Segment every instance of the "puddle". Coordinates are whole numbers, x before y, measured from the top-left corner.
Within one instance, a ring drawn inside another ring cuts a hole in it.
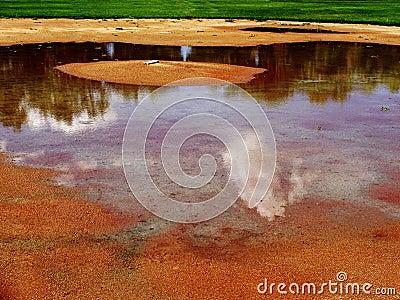
[[[134,45],[119,43],[82,43],[27,45],[0,47],[1,56],[0,65],[0,150],[15,153],[16,162],[67,171],[54,180],[58,184],[80,187],[85,190],[93,201],[123,210],[144,211],[130,193],[123,174],[121,158],[122,139],[127,121],[139,101],[151,93],[154,87],[121,85],[78,79],[53,70],[55,66],[66,63],[111,60],[147,59],[214,62],[266,68],[268,71],[249,83],[241,86],[260,102],[270,121],[275,134],[278,158],[276,174],[266,200],[257,207],[259,214],[272,219],[277,215],[283,215],[287,206],[308,197],[366,203],[377,206],[394,215],[400,214],[397,206],[384,203],[370,196],[367,191],[373,186],[386,181],[386,169],[399,169],[400,125],[400,48],[393,46],[341,43],[315,42],[249,47],[177,47]],[[199,155],[210,148],[224,160],[217,142],[199,137],[192,140],[187,149],[196,149],[184,167],[195,172]],[[162,130],[178,119],[182,110],[168,115],[150,143],[150,155],[156,156]],[[166,180],[160,172],[158,180],[164,185],[166,192],[180,199],[198,197],[191,191],[179,193],[170,190]],[[154,160],[154,176],[161,170],[161,164]],[[215,193],[224,180],[205,192]],[[228,212],[223,219],[238,215]],[[194,108],[185,107],[186,112]]]

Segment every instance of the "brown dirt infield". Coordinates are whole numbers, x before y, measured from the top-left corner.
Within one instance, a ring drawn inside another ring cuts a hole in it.
[[[235,83],[245,83],[253,79],[256,74],[266,71],[265,69],[223,64],[190,62],[160,61],[159,63],[146,65],[144,61],[138,60],[136,61],[100,62],[86,63],[75,63],[58,66],[56,69],[68,74],[83,78],[94,80],[125,84],[146,85],[161,86],[177,80],[188,79],[194,77],[202,77],[215,78]],[[196,84],[196,81],[185,81],[185,85]]]
[[[321,23],[278,21],[269,21],[261,22],[246,20],[236,20],[230,23],[220,19],[182,19],[178,20],[158,19],[92,20],[50,19],[0,19],[0,45],[6,45],[26,43],[65,42],[123,42],[154,45],[174,45],[179,46],[183,45],[200,46],[251,46],[263,44],[315,41],[337,41],[360,42],[400,45],[400,28],[391,26]],[[251,27],[293,28],[331,30],[339,33],[300,33],[292,32],[280,33],[243,31],[239,29]]]
[[[376,208],[319,199],[308,199],[287,208],[286,217],[269,223],[250,210],[249,217],[259,224],[259,233],[219,226],[220,236],[211,241],[205,232],[200,236],[193,233],[199,225],[179,225],[163,234],[157,235],[135,247],[137,241],[118,239],[118,234],[138,223],[135,215],[125,215],[88,202],[81,192],[54,185],[51,179],[57,172],[13,165],[1,155],[0,166],[0,299],[252,299],[267,298],[257,294],[257,284],[267,277],[271,282],[298,283],[313,281],[317,283],[333,280],[339,271],[348,272],[350,282],[371,282],[376,287],[394,287],[400,292],[398,277],[400,266],[400,222],[382,213]],[[223,20],[62,20],[0,19],[0,45],[25,43],[107,41],[168,45],[249,45],[320,40],[362,42],[400,45],[400,29],[396,27],[338,24],[320,24],[321,28],[347,32],[342,34],[302,33],[266,33],[242,31],[238,29],[253,26],[298,26],[299,22],[259,22],[242,20],[228,23]],[[398,174],[394,173],[391,180],[371,190],[375,198],[398,205]],[[364,295],[362,299],[379,299],[376,295]],[[322,297],[336,299],[340,296],[327,294]],[[300,26],[312,27],[317,25],[312,23]],[[395,185],[394,193],[387,191]],[[298,299],[308,298],[299,294]],[[206,242],[198,244],[202,237]]]

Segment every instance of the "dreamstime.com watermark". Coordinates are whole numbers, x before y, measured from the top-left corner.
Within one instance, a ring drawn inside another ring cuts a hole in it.
[[[336,274],[336,280],[330,280],[319,284],[312,282],[295,283],[297,282],[287,283],[282,282],[278,283],[274,282],[269,282],[267,278],[266,278],[256,286],[259,294],[270,295],[320,295],[324,294],[343,295],[382,295],[393,296],[398,294],[396,288],[390,287],[376,287],[372,284],[367,282],[361,283],[348,281],[348,275],[342,271]]]
[[[268,190],[274,173],[276,157],[275,140],[272,129],[262,106],[249,94],[241,88],[229,82],[211,78],[191,78],[174,82],[156,89],[139,103],[133,112],[126,127],[122,147],[122,154],[125,177],[134,196],[147,210],[166,220],[182,223],[194,223],[208,220],[219,215],[233,205],[238,198],[242,198],[250,208],[255,207],[262,201]],[[190,169],[199,169],[199,174],[188,174],[182,164],[185,158],[193,159],[193,153],[201,149],[204,143],[185,152],[185,144],[191,139],[200,135],[212,138],[223,144],[224,149],[216,153],[211,150],[198,156],[198,161],[191,164]],[[216,193],[210,193],[202,197],[198,191],[202,188],[206,190],[218,175],[218,157],[227,173],[225,184],[217,185]],[[161,176],[168,177],[168,189],[156,180]],[[191,195],[183,201],[177,201],[174,196],[178,194]],[[161,167],[154,171],[155,164]],[[171,192],[173,186],[178,192]]]

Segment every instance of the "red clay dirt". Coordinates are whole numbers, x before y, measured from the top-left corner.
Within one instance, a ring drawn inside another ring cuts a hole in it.
[[[235,229],[217,219],[197,225],[179,225],[165,233],[155,236],[136,249],[132,244],[132,240],[119,240],[114,237],[136,223],[135,216],[121,215],[85,201],[81,193],[51,184],[51,179],[57,172],[12,165],[5,161],[2,155],[0,162],[1,193],[0,292],[1,299],[178,299],[256,299],[260,297],[257,291],[257,284],[268,278],[269,282],[300,283],[313,281],[317,284],[335,279],[336,274],[341,271],[347,272],[351,282],[370,282],[376,287],[394,287],[400,289],[398,278],[400,247],[400,222],[391,219],[376,209],[320,199],[305,199],[300,203],[288,207],[286,217],[270,222],[260,217],[253,211],[248,211],[248,222],[258,222],[259,232]],[[208,226],[215,226],[213,234],[201,233]],[[327,293],[324,298],[338,298]],[[367,295],[364,299],[375,298]]]
[[[241,234],[240,239],[232,240],[227,247],[218,241],[200,246],[187,235],[188,228],[184,226],[154,239],[147,244],[146,253],[150,254],[142,259],[140,270],[155,298],[171,299],[265,299],[292,299],[293,295],[279,295],[276,290],[273,294],[259,295],[256,286],[267,278],[270,283],[295,283],[314,282],[317,286],[330,280],[337,282],[336,275],[340,272],[347,272],[348,282],[371,283],[376,287],[398,287],[398,270],[400,264],[396,258],[400,253],[398,246],[400,239],[400,223],[389,221],[380,213],[371,209],[367,209],[341,203],[307,200],[301,204],[289,207],[285,218],[271,224],[262,223],[266,231],[262,234]],[[326,291],[317,299],[338,299],[339,295],[333,295]],[[362,295],[361,299],[376,299],[377,295]],[[295,299],[311,299],[310,295],[298,295]],[[228,241],[231,234],[224,233]]]
[[[305,199],[287,208],[286,217],[269,222],[250,210],[246,216],[258,225],[258,232],[224,226],[220,219],[196,225],[180,225],[144,241],[130,240],[119,236],[138,222],[137,218],[116,212],[86,201],[84,195],[78,191],[54,185],[51,180],[58,172],[13,165],[0,156],[0,207],[0,299],[254,299],[277,298],[277,295],[258,295],[256,286],[266,278],[271,282],[294,283],[335,281],[337,272],[343,271],[348,274],[348,282],[371,282],[374,287],[395,287],[399,293],[400,222],[381,212],[377,208],[320,199]],[[62,20],[0,19],[0,45],[24,43],[106,41],[169,45],[250,45],[318,40],[353,41],[400,45],[400,29],[396,27],[340,24],[320,24],[323,28],[350,32],[341,34],[253,33],[237,29],[252,26],[286,26],[277,21],[259,22],[245,20],[228,23],[223,20]],[[392,184],[385,183],[370,192],[377,198],[392,203],[398,202],[398,185],[391,194]],[[378,299],[378,295],[362,295],[349,298]],[[318,298],[338,299],[339,295],[324,294]],[[214,228],[211,234],[207,234],[206,226]],[[297,299],[313,298],[300,294]],[[281,297],[291,300],[292,294]],[[317,26],[313,23],[301,26]]]
[[[397,170],[392,172],[388,172],[388,177],[384,184],[379,185],[372,188],[369,192],[371,196],[382,201],[399,206],[400,206],[400,174]]]
[[[229,23],[222,19],[138,19],[98,20],[46,19],[0,19],[0,45],[5,45],[29,43],[64,42],[125,42],[137,44],[187,46],[253,46],[263,44],[316,41],[337,41],[360,42],[400,45],[400,28],[392,26],[383,26],[363,24],[343,24],[288,21],[268,21],[262,22],[247,20],[235,20]],[[331,30],[339,33],[303,33],[289,32],[283,33],[255,32],[239,30],[250,27],[256,27],[293,28]]]
[[[153,64],[145,64],[146,61],[139,60],[133,61],[120,61],[84,63],[72,63],[56,67],[56,69],[68,74],[79,77],[93,80],[127,84],[144,85],[161,86],[178,80],[189,79],[194,77],[215,78],[234,83],[245,83],[252,80],[255,75],[266,71],[266,69],[213,63],[185,62],[167,61],[163,61]],[[196,85],[197,81],[191,81],[185,80],[185,85]]]

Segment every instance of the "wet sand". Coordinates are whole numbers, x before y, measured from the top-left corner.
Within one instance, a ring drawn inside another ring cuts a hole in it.
[[[116,83],[140,85],[144,85],[161,86],[177,80],[187,79],[195,77],[200,77],[215,78],[235,83],[245,83],[250,81],[257,74],[265,72],[267,69],[211,63],[185,62],[167,61],[163,61],[153,64],[144,64],[148,61],[138,60],[136,61],[100,62],[88,63],[76,63],[68,64],[56,67],[59,71],[75,76],[88,79]],[[194,85],[199,84],[195,81],[191,82],[186,80],[184,84],[188,85],[192,84]]]
[[[220,19],[181,19],[177,20],[159,19],[87,20],[55,19],[0,19],[0,45],[6,45],[26,43],[65,42],[123,42],[139,44],[159,45],[218,46],[249,46],[287,42],[328,41],[338,41],[361,42],[400,45],[400,28],[391,26],[363,25],[283,21],[271,21],[261,22],[246,20],[237,20],[230,22]],[[255,32],[239,30],[251,27],[268,27],[286,29],[294,28],[299,29],[331,30],[339,33],[306,33],[288,32],[284,33],[266,32]]]
[[[0,179],[2,183],[0,187],[0,237],[0,269],[0,299],[49,299],[66,292],[64,288],[56,282],[62,278],[71,275],[71,280],[75,281],[78,277],[72,276],[74,272],[78,274],[89,271],[88,267],[93,268],[91,273],[102,272],[107,260],[112,261],[112,252],[108,245],[95,240],[97,235],[111,234],[136,221],[134,216],[127,216],[110,211],[86,201],[84,196],[77,191],[53,185],[52,178],[59,173],[53,171],[37,169],[13,165],[6,161],[5,156],[0,155]],[[82,282],[83,286],[78,288],[89,288],[90,282]]]
[[[57,172],[12,165],[1,156],[1,210],[0,293],[1,299],[91,299],[98,297],[113,299],[217,299],[258,299],[257,285],[266,278],[271,282],[297,283],[312,282],[319,284],[335,279],[339,271],[347,272],[349,282],[370,283],[377,287],[394,287],[399,289],[398,277],[400,248],[400,221],[392,219],[377,209],[349,204],[341,201],[327,201],[323,199],[306,199],[287,208],[286,217],[270,222],[258,216],[254,211],[245,209],[246,215],[238,218],[237,222],[257,223],[257,229],[249,230],[217,218],[208,222],[195,225],[178,225],[147,240],[135,240],[126,234],[138,220],[133,216],[122,215],[87,202],[81,193],[62,187],[55,187],[51,179]],[[324,298],[336,298],[337,296],[326,293]],[[372,295],[363,299],[376,298]]]
[[[219,218],[198,225],[179,225],[145,240],[133,238],[128,234],[132,227],[142,221],[135,216],[122,214],[86,201],[83,193],[53,184],[52,179],[57,172],[13,165],[0,156],[1,237],[0,244],[0,299],[92,299],[97,297],[108,299],[260,299],[273,296],[257,294],[257,285],[266,278],[271,282],[297,283],[310,282],[320,283],[335,280],[338,272],[345,271],[349,278],[347,282],[372,283],[374,287],[395,287],[399,293],[398,271],[400,267],[400,221],[381,212],[378,208],[323,199],[305,199],[287,208],[284,218],[269,222],[252,211],[235,207],[247,213],[235,224],[230,224]],[[254,33],[236,30],[240,27],[263,23],[250,21],[237,21],[229,24],[223,20],[135,20],[131,21],[63,20],[0,20],[0,44],[7,44],[61,41],[120,41],[149,44],[187,45],[249,45],[310,40],[332,40],[400,44],[399,28],[361,25],[323,25],[327,28],[353,32],[349,34],[336,34]],[[399,173],[388,170],[387,181],[368,191],[376,198],[399,206]],[[249,230],[239,224],[256,223],[256,229]],[[322,298],[336,299],[340,296],[325,293]],[[363,299],[377,299],[376,295],[362,295]],[[281,297],[290,299],[291,295]]]
[[[350,205],[342,202],[328,202],[309,199],[287,209],[286,217],[270,224],[260,221],[260,226],[264,228],[264,232],[259,234],[243,231],[239,233],[229,228],[220,228],[220,237],[205,244],[199,244],[199,239],[208,237],[191,235],[189,229],[183,226],[164,235],[159,236],[148,243],[146,250],[151,256],[145,258],[138,270],[144,274],[150,288],[161,298],[173,298],[177,295],[183,295],[182,299],[255,299],[274,298],[291,299],[292,295],[279,296],[275,288],[274,294],[258,295],[257,284],[267,278],[269,283],[295,283],[314,282],[317,286],[329,280],[337,283],[336,274],[345,271],[349,279],[345,282],[371,283],[376,287],[396,287],[398,292],[398,270],[400,264],[396,258],[400,253],[398,246],[400,241],[400,224],[388,219],[377,210]],[[331,295],[327,291],[318,299],[338,299],[339,295]],[[377,299],[377,295],[362,295],[362,299]],[[298,295],[295,299],[310,299],[310,296]]]

